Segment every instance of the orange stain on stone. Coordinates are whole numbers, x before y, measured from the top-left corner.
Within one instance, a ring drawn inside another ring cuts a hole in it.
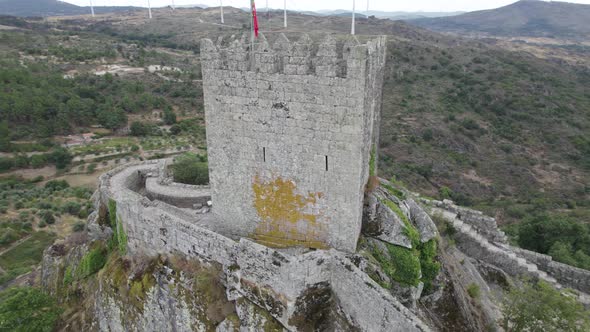
[[[254,238],[260,242],[269,246],[280,247],[303,246],[315,248],[325,248],[326,246],[321,240],[324,228],[319,225],[315,214],[305,212],[306,208],[313,207],[323,195],[322,193],[309,193],[305,196],[296,193],[296,187],[295,182],[278,177],[269,182],[264,182],[256,175],[252,186],[254,194],[254,206],[261,220],[255,231]]]

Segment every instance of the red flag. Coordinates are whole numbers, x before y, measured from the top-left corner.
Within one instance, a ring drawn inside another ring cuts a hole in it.
[[[254,0],[251,0],[251,8],[252,12],[253,26],[254,32],[256,37],[258,37],[258,33],[259,29],[257,15],[256,11],[255,2]]]

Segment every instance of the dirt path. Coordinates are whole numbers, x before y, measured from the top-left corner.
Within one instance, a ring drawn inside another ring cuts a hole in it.
[[[15,247],[19,245],[23,242],[27,240],[32,237],[32,234],[31,234],[17,241],[11,245],[7,248],[0,252],[0,256],[4,255],[7,252],[11,250]]]

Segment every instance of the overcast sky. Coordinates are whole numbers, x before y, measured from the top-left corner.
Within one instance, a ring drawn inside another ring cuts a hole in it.
[[[415,0],[408,1],[392,0],[368,0],[371,10],[394,11],[468,11],[495,8],[515,2],[516,0]],[[287,0],[287,7],[296,10],[346,9],[351,9],[353,0]],[[211,6],[219,6],[220,0],[150,0],[152,7],[165,6],[170,4],[174,1],[176,5],[197,4],[203,4]],[[148,0],[92,0],[95,6],[112,6],[125,5],[142,6],[146,7]],[[250,0],[222,0],[224,6],[245,7],[249,6]],[[283,4],[283,0],[268,0],[270,8],[282,8]],[[91,0],[65,0],[68,2],[83,6],[88,6]],[[366,10],[367,0],[356,0],[356,5],[359,10]],[[267,0],[256,0],[256,6],[260,9],[265,8]],[[586,4],[590,4],[590,0],[571,0],[567,2],[572,2]]]

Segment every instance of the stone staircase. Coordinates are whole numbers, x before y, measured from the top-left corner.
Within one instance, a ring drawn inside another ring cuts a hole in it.
[[[440,213],[447,221],[451,222],[454,228],[459,232],[475,241],[487,252],[491,255],[499,256],[504,259],[512,261],[522,271],[526,271],[530,276],[544,281],[552,285],[557,289],[562,289],[563,287],[557,280],[538,268],[536,264],[530,263],[526,259],[519,257],[513,252],[501,244],[492,243],[475,231],[473,227],[458,219],[456,214],[439,208],[434,208],[431,210],[435,213]],[[588,298],[585,294],[581,294],[587,299]]]
[[[453,227],[459,232],[465,236],[469,237],[472,241],[477,243],[482,248],[491,256],[501,257],[502,260],[510,261],[514,263],[513,265],[518,266],[519,270],[523,272],[526,271],[528,275],[548,283],[558,290],[565,289],[556,279],[549,275],[544,271],[540,270],[537,265],[530,262],[514,253],[507,245],[501,243],[491,242],[487,239],[479,234],[473,227],[457,218],[457,214],[443,209],[433,207],[431,212],[442,214],[443,218],[452,223]],[[590,307],[590,295],[584,293],[576,290],[578,300],[587,307]]]

